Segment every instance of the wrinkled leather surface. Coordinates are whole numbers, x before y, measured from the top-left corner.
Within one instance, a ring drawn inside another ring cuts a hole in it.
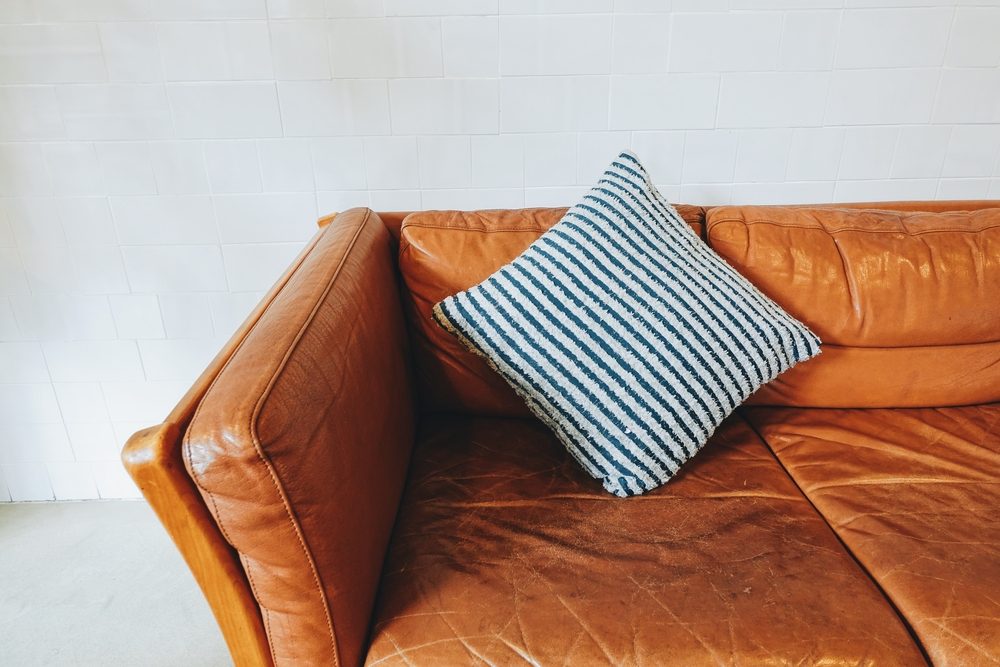
[[[1000,208],[931,213],[831,208],[723,207],[708,211],[707,233],[710,245],[733,266],[820,336],[829,349],[846,348],[840,354],[824,354],[783,375],[779,384],[756,397],[756,401],[821,406],[924,406],[1000,400],[1000,251]],[[930,366],[915,372],[911,364],[930,359]],[[930,348],[938,347],[936,358]]]
[[[411,474],[386,564],[367,663],[413,665],[504,664],[567,665],[840,664],[923,665],[922,656],[897,615],[739,416],[727,420],[703,451],[669,485],[627,501],[610,496],[575,463],[541,423],[531,420],[465,417],[428,417],[414,452]]]
[[[746,409],[744,414],[764,438],[801,488],[908,620],[935,665],[979,665],[1000,663],[1000,404],[970,407],[910,410],[829,410],[770,408]]]
[[[188,468],[227,540],[238,551],[261,609],[275,664],[356,664],[361,661],[377,581],[404,482],[412,442],[414,417],[407,366],[405,330],[399,301],[390,235],[377,216],[362,208],[338,214],[228,362],[204,398],[189,427],[184,447]]]
[[[444,298],[477,284],[511,261],[565,214],[567,208],[536,208],[530,209],[465,212],[457,211],[433,211],[413,213],[402,222],[399,266],[405,285],[403,300],[410,326],[415,360],[417,390],[424,411],[464,411],[480,414],[511,416],[530,416],[525,404],[482,359],[469,352],[453,337],[436,324],[431,317],[431,308]],[[677,204],[676,209],[700,236],[703,232],[704,208]]]

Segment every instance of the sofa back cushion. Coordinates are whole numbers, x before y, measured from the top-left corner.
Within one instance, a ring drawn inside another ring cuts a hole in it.
[[[535,208],[531,209],[468,212],[454,211],[433,211],[413,213],[403,221],[400,240],[399,265],[405,287],[403,301],[410,322],[419,396],[424,410],[432,412],[461,412],[505,416],[530,416],[523,401],[484,360],[465,349],[460,342],[434,322],[431,312],[434,305],[445,298],[479,283],[519,255],[544,232],[558,222],[566,212],[566,208]],[[680,205],[677,210],[699,235],[703,234],[704,209]]]
[[[707,242],[733,266],[790,313],[808,325],[824,342],[824,355],[796,367],[762,389],[750,400],[754,403],[824,407],[924,407],[1000,401],[1000,208],[929,213],[925,212],[817,207],[720,207],[707,212]]]

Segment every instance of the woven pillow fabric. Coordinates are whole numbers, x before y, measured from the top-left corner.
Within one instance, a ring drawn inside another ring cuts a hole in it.
[[[626,151],[615,159],[592,190],[517,258],[474,287],[443,300],[433,310],[434,319],[492,365],[592,476],[601,480],[608,491],[619,496],[639,495],[667,482],[704,445],[721,422],[753,392],[799,362],[819,354],[819,339],[741,276],[699,239],[657,191],[636,156]]]

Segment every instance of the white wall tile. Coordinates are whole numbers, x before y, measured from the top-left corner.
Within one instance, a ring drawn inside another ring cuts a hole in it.
[[[218,242],[218,237],[211,197],[200,195],[183,196],[133,196],[111,197],[111,207],[119,240],[126,245],[167,244],[194,244]]]
[[[500,18],[500,71],[502,75],[565,75],[610,73],[611,51],[612,19],[609,14],[577,15],[562,15],[522,16],[504,16]]]
[[[630,132],[601,132],[599,133],[584,133],[579,135],[578,146],[577,184],[584,185],[593,185],[601,176],[609,163],[623,151],[628,149],[630,144]]]
[[[268,16],[274,19],[297,18],[321,18],[326,16],[325,5],[324,0],[266,0]]]
[[[899,135],[899,129],[894,127],[853,127],[846,130],[839,172],[839,178],[847,180],[876,179],[886,179],[889,175]]]
[[[129,286],[126,278],[119,247],[115,245],[78,245],[70,249],[74,283],[69,290],[86,294],[114,294],[128,292]]]
[[[325,0],[326,15],[330,17],[378,17],[386,15],[384,4],[384,0]]]
[[[927,200],[934,199],[936,191],[937,181],[933,179],[894,179],[886,181],[870,180],[862,180],[858,181],[844,180],[836,181],[832,201],[852,202],[898,200]]]
[[[465,188],[469,186],[471,174],[471,152],[469,136],[441,136],[439,137],[419,137],[418,144],[419,179],[422,188]]]
[[[385,13],[392,16],[397,15],[406,16],[461,14],[496,14],[498,10],[497,0],[385,0]]]
[[[839,71],[833,73],[825,120],[827,124],[843,125],[886,124],[894,123],[911,124],[925,123],[930,120],[939,74],[935,69],[889,69],[885,70],[861,70]]]
[[[362,19],[335,19],[330,21],[329,43],[333,76],[347,78],[409,77],[433,77],[442,75],[441,22],[436,18],[368,18]]]
[[[955,199],[983,199],[987,197],[990,184],[990,179],[984,178],[973,179],[941,179],[939,182],[936,198],[944,200]]]
[[[0,144],[0,196],[27,196],[52,194],[52,181],[41,145],[23,143],[25,144]]]
[[[94,84],[58,87],[57,94],[67,137],[77,139],[125,140],[169,138],[173,133],[173,124],[165,90],[162,84]]]
[[[118,82],[150,82],[161,81],[164,77],[160,49],[155,25],[150,23],[126,22],[100,23],[100,38],[109,79]]]
[[[164,332],[158,301],[155,295],[127,294],[111,295],[109,298],[118,338],[163,338]]]
[[[995,67],[1000,64],[1000,40],[995,39],[1000,32],[1000,7],[957,7],[947,48],[945,63],[950,66],[961,67]]]
[[[204,142],[206,168],[212,193],[244,193],[261,191],[261,175],[256,140],[225,140],[223,141],[208,141]]]
[[[97,142],[95,146],[108,194],[115,195],[129,195],[156,194],[157,186],[152,167],[152,161],[149,145],[145,142]]]
[[[15,501],[31,501],[50,500],[54,498],[47,469],[44,463],[37,461],[25,461],[27,462],[7,463],[3,465],[3,472],[11,499]]]
[[[844,143],[845,130],[841,128],[807,128],[793,130],[786,174],[786,181],[801,181],[836,180]]]
[[[262,243],[256,244],[224,245],[222,248],[229,285],[232,290],[239,291],[266,290],[282,275],[290,263],[303,247],[304,243]]]
[[[961,177],[983,177],[992,175],[1000,148],[1000,125],[962,125],[954,127],[950,139],[941,175],[948,178]]]
[[[282,128],[274,82],[216,83],[169,84],[167,90],[177,135],[184,138],[232,138],[281,136]]]
[[[129,499],[141,497],[141,493],[128,475],[123,466],[118,461],[108,462],[101,461],[90,464],[101,499]]]
[[[570,207],[577,201],[590,189],[586,186],[562,186],[560,187],[530,187],[524,189],[524,204],[527,207]]]
[[[672,72],[754,71],[776,69],[782,22],[782,15],[774,12],[747,12],[743,13],[674,13],[670,38],[670,54],[669,67]]]
[[[612,11],[612,0],[499,0],[499,13],[504,14],[524,14],[595,13]]]
[[[381,80],[344,80],[335,81],[279,82],[277,87],[285,136],[364,135],[389,134],[389,112],[386,82]]]
[[[422,190],[421,208],[427,210],[443,209],[474,210],[520,208],[524,206],[523,190],[519,188],[484,189],[476,190],[462,189]]]
[[[209,190],[203,143],[198,141],[171,141],[169,142],[152,142],[149,147],[151,162],[158,194],[163,195],[176,195],[207,194]]]
[[[906,126],[901,128],[890,172],[891,178],[935,178],[940,175],[951,134],[951,126],[929,126]]]
[[[823,73],[771,72],[767,73],[735,73],[722,75],[717,123],[719,127],[786,127],[817,126],[822,124],[830,75]]]
[[[1000,67],[989,69],[971,69],[943,70],[933,115],[934,122],[943,123],[1000,123]]]
[[[131,421],[151,425],[161,422],[187,390],[187,385],[181,382],[171,381],[156,382],[138,381],[110,381],[100,383],[112,423]]]
[[[52,182],[53,191],[61,195],[105,195],[106,188],[93,143],[61,143],[45,144],[43,148]]]
[[[258,150],[264,191],[281,192],[313,192],[315,187],[309,141],[303,139],[273,139],[258,141]]]
[[[524,184],[529,187],[540,186],[562,186],[575,184],[578,160],[578,142],[575,134],[546,134],[524,138]]]
[[[613,50],[611,72],[618,74],[635,74],[656,73],[665,70],[668,62],[669,52],[670,16],[666,14],[623,14],[614,17],[613,36],[612,42]]]
[[[498,132],[498,89],[496,80],[486,79],[398,79],[389,81],[389,91],[393,134],[489,134]]]
[[[524,186],[524,143],[522,137],[517,135],[493,135],[491,136],[475,136],[471,138],[471,183],[473,187],[507,188]]]
[[[326,22],[315,20],[304,20],[302,21],[271,21],[270,26],[270,39],[275,79],[280,80],[320,80],[330,78],[331,72]]]
[[[314,193],[303,193],[224,195],[214,197],[218,221],[219,235],[222,243],[252,243],[308,240],[316,231],[315,222],[318,217]]]
[[[679,184],[681,180],[683,161],[685,132],[632,132],[631,148],[640,157],[656,184]]]
[[[499,20],[494,16],[450,16],[442,18],[442,42],[444,75],[448,77],[484,77],[497,76],[499,72]]]
[[[2,370],[2,376],[4,382],[35,382],[44,383],[49,381],[48,371],[39,344],[34,342],[0,342],[0,370]],[[35,337],[29,329],[24,334],[29,337]]]
[[[158,295],[159,309],[167,339],[204,339],[211,338],[215,335],[210,297],[213,293],[178,293],[176,294],[162,294]]]
[[[4,463],[34,461],[66,461],[73,460],[73,452],[67,436],[65,426],[59,421],[51,422],[6,422],[0,425],[0,460]]]
[[[834,183],[814,181],[812,182],[749,183],[734,183],[732,189],[731,202],[737,205],[769,205],[792,204],[825,203],[833,200]]]
[[[406,189],[419,187],[419,170],[416,139],[411,137],[369,137],[364,140],[364,145],[366,176],[369,187],[375,189]]]
[[[742,130],[739,134],[734,180],[741,183],[764,182],[779,182],[784,179],[790,150],[792,130],[787,128],[774,129]]]
[[[23,264],[15,247],[0,246],[0,294],[10,295],[29,293],[29,286]]]
[[[320,138],[309,140],[316,188],[320,190],[359,190],[366,187],[367,181],[365,174],[364,149],[362,139],[353,137],[343,138]]]
[[[550,132],[600,130],[608,129],[608,113],[609,79],[603,76],[580,76],[548,77],[536,76],[532,77],[506,77],[501,79],[501,128],[503,132]]]
[[[32,140],[65,138],[66,132],[54,86],[1,86],[0,91],[0,140]]]
[[[701,184],[731,182],[734,174],[738,137],[736,131],[713,130],[711,131],[688,131],[685,140],[685,149],[682,178],[684,183]]]
[[[376,211],[411,211],[421,209],[421,190],[403,190],[396,189],[392,190],[370,190],[370,207]]]
[[[96,25],[86,23],[74,24],[61,24],[17,25],[0,25],[0,83],[66,83],[102,81],[107,77],[99,34]]]
[[[104,423],[109,419],[100,384],[96,382],[81,382],[61,383],[57,382],[53,384],[62,417],[69,423]]]
[[[45,22],[62,21],[118,21],[147,20],[154,17],[151,11],[151,4],[146,0],[90,0],[86,2],[79,2],[75,0],[32,0],[36,7],[38,19]]]
[[[217,245],[150,245],[122,247],[122,251],[129,283],[133,291],[139,293],[161,293],[203,291],[223,291],[228,289],[222,258]]]
[[[113,245],[118,243],[107,198],[103,197],[69,197],[57,199],[55,202],[61,224],[67,244],[79,246],[96,244],[103,245]]]
[[[845,12],[841,26],[835,65],[839,68],[909,67],[932,67],[940,65],[944,57],[948,36],[946,27],[950,25],[954,10],[945,7],[937,8],[897,8],[881,10],[853,10]]]
[[[135,343],[130,341],[101,340],[103,341],[50,341],[41,343],[53,382],[118,381],[132,381],[143,380],[143,371]]]
[[[711,74],[659,74],[655,75],[612,76],[611,81],[610,128],[615,129],[661,129],[710,128],[714,126],[717,109],[719,86],[719,76]],[[587,104],[587,99],[581,99],[580,103]],[[593,104],[600,104],[599,97]]]
[[[245,320],[261,299],[261,294],[257,292],[238,292],[236,293],[219,293],[210,295],[210,305],[215,331],[219,337],[231,336]]]
[[[142,340],[138,344],[147,380],[153,381],[181,381],[191,383],[198,377],[219,350],[222,342],[214,339],[173,339],[171,340]]]
[[[221,81],[245,78],[260,78],[238,76],[230,60],[227,42],[227,24],[207,21],[157,23],[156,30],[163,59],[163,74],[167,81]]]
[[[783,70],[826,70],[832,67],[836,50],[841,14],[834,11],[803,11],[787,13],[785,17],[779,56],[779,68]]]
[[[91,466],[87,463],[72,461],[51,461],[46,464],[54,495],[56,500],[66,500],[95,499],[99,498],[98,490],[91,471]]]
[[[66,429],[74,457],[78,461],[113,461],[118,458],[123,444],[119,442],[115,435],[110,422],[105,414],[103,422],[78,422],[66,421]]]
[[[374,207],[368,190],[339,190],[335,191],[316,191],[318,212],[323,215],[345,211],[357,207],[370,208]],[[419,191],[416,197],[419,201]]]
[[[169,3],[153,3],[153,18],[161,20],[200,20],[223,19],[261,19],[267,17],[265,0],[213,0],[209,3],[202,0],[173,0]]]

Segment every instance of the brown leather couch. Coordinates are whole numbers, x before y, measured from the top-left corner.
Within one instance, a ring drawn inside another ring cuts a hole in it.
[[[495,374],[430,321],[429,309],[438,299],[482,280],[560,219],[563,209],[402,214],[355,209],[321,221],[321,230],[164,423],[134,435],[123,459],[179,547],[207,596],[238,665],[665,664],[979,665],[1000,663],[1000,207],[1000,201],[892,203],[818,207],[679,207],[686,220],[730,263],[821,336],[825,352],[767,385],[721,427],[706,448],[663,488],[629,500],[612,497],[579,467]]]

